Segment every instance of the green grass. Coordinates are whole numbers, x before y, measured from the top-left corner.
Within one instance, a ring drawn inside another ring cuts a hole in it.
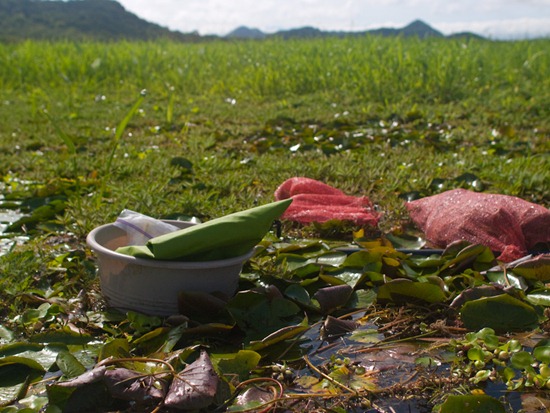
[[[276,186],[289,176],[304,175],[323,180],[354,194],[368,192],[392,220],[403,214],[398,195],[405,191],[426,190],[432,177],[451,178],[470,171],[487,183],[487,189],[522,196],[548,205],[548,143],[550,96],[548,40],[506,42],[502,41],[360,38],[297,41],[217,42],[202,44],[150,43],[50,43],[30,42],[0,46],[0,86],[4,92],[0,114],[0,175],[42,183],[59,177],[102,180],[106,163],[112,170],[108,181],[113,196],[98,211],[67,211],[76,221],[82,212],[92,218],[78,233],[85,234],[92,226],[115,216],[125,206],[155,215],[178,212],[208,217],[270,199]],[[310,132],[306,127],[311,124],[329,133],[344,129],[369,135],[358,149],[327,155],[314,150],[291,154],[287,148],[277,148],[280,136],[269,130],[272,124],[294,134],[296,143]],[[122,136],[115,137],[115,129],[144,88],[148,95]],[[170,161],[173,156],[187,157],[193,164],[193,173],[182,180]],[[242,143],[267,134],[267,151]],[[70,138],[76,148],[65,145]],[[109,151],[116,147],[113,161]]]

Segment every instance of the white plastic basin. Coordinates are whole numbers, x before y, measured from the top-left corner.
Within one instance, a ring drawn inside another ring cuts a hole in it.
[[[86,238],[87,243],[97,256],[101,291],[108,306],[124,311],[131,310],[151,315],[166,316],[178,313],[178,294],[183,291],[218,292],[231,296],[237,291],[239,278],[244,262],[252,256],[253,250],[242,256],[222,260],[198,262],[168,261],[138,258],[115,252],[117,248],[127,245],[126,232],[112,224],[106,224],[92,230]],[[187,222],[166,220],[168,223],[184,228],[195,224]]]

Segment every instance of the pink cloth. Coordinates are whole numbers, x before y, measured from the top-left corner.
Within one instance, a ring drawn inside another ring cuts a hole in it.
[[[356,197],[347,195],[335,188],[316,180],[303,177],[295,177],[287,180],[280,185],[275,192],[275,199],[280,200],[292,197],[293,201],[281,218],[305,224],[316,222],[322,223],[331,220],[349,221],[359,225],[377,226],[379,214],[373,211],[371,202],[368,197]]]
[[[436,195],[409,202],[406,206],[414,223],[424,232],[428,240],[436,245],[443,248],[452,242],[458,240],[463,240],[488,246],[495,252],[500,252],[499,260],[509,262],[522,257],[538,243],[550,243],[550,213],[548,209],[513,196],[479,193],[463,189],[456,189]]]

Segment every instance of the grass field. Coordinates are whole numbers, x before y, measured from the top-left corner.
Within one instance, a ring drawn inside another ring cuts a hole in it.
[[[368,195],[383,215],[379,230],[384,234],[411,228],[403,201],[460,186],[473,189],[518,196],[547,207],[550,201],[550,40],[497,42],[469,39],[413,39],[366,37],[291,41],[210,42],[201,44],[28,42],[0,45],[0,198],[2,211],[21,210],[32,217],[14,232],[26,231],[30,239],[21,245],[11,246],[12,234],[2,233],[12,251],[0,256],[0,298],[7,304],[1,311],[6,326],[23,340],[54,323],[43,318],[26,323],[15,317],[53,298],[72,299],[82,290],[96,290],[93,261],[83,239],[94,226],[113,221],[124,207],[157,217],[194,216],[204,220],[272,201],[275,188],[290,176],[305,176],[325,182],[351,195]],[[319,236],[319,228],[288,228],[296,237]],[[339,237],[350,237],[350,227],[339,228]]]

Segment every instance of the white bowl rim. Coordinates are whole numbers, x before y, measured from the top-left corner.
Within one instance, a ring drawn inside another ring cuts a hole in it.
[[[86,241],[89,247],[95,252],[109,256],[110,259],[117,259],[130,264],[139,265],[149,267],[157,267],[180,269],[215,268],[234,265],[242,263],[249,259],[255,252],[254,248],[248,252],[240,256],[225,259],[208,261],[159,260],[136,257],[119,253],[103,246],[95,239],[98,232],[114,225],[113,223],[108,223],[95,228],[86,236]],[[182,223],[187,221],[167,220],[163,222],[172,223]]]

